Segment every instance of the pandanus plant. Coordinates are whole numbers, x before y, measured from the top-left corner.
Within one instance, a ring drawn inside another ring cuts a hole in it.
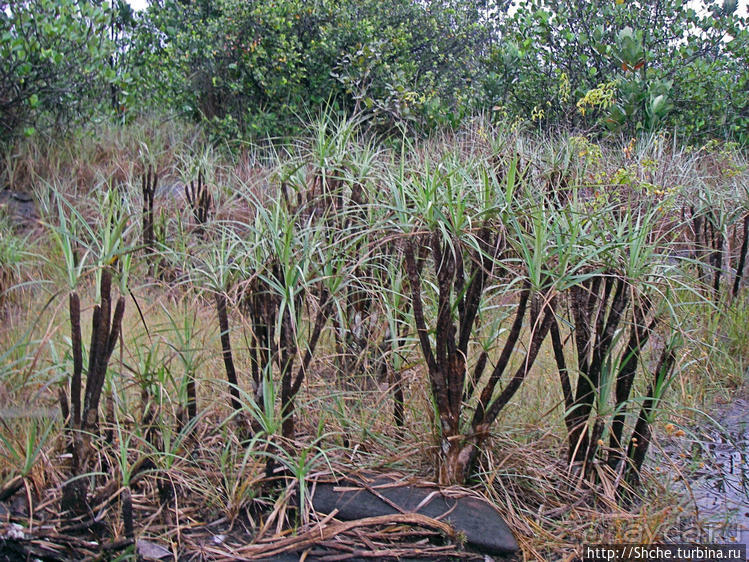
[[[185,196],[197,225],[195,229],[196,234],[201,238],[205,235],[205,226],[209,219],[213,205],[213,198],[210,189],[206,183],[202,169],[198,169],[197,181],[192,180],[185,185]]]
[[[749,250],[749,209],[742,209],[743,216],[741,220],[741,243],[736,263],[735,274],[732,289],[732,297],[737,298],[739,291],[744,275],[744,270],[746,263],[747,254]]]
[[[202,361],[199,345],[197,341],[198,333],[197,313],[194,309],[189,311],[189,305],[183,304],[183,309],[179,316],[171,312],[167,308],[162,306],[164,313],[169,318],[171,338],[169,346],[174,352],[183,368],[183,375],[178,386],[178,394],[181,404],[178,411],[178,419],[183,426],[193,422],[197,417],[198,412],[197,389],[196,380],[198,369]]]
[[[222,353],[231,395],[230,406],[237,412],[247,406],[254,417],[253,429],[257,430],[268,424],[263,422],[262,416],[272,416],[273,405],[267,403],[266,392],[269,388],[274,396],[276,380],[280,379],[282,434],[290,439],[294,437],[294,404],[331,311],[332,303],[329,281],[340,277],[331,274],[326,280],[320,274],[330,264],[327,253],[319,248],[322,240],[320,226],[293,214],[284,203],[280,191],[275,201],[261,203],[248,194],[255,213],[251,224],[220,223],[220,237],[205,250],[206,256],[195,269],[195,273],[205,279],[214,295],[220,330]],[[242,391],[232,352],[228,306],[229,293],[239,295],[241,310],[249,320],[248,347],[252,380],[252,394]]]
[[[496,418],[513,397],[532,368],[553,319],[555,302],[552,279],[540,268],[542,255],[546,252],[545,217],[539,216],[530,229],[511,219],[515,199],[516,162],[511,164],[505,174],[506,184],[499,186],[495,176],[479,165],[467,166],[442,161],[434,166],[428,163],[395,188],[395,199],[403,204],[397,213],[405,219],[404,261],[419,345],[425,360],[438,423],[439,443],[437,471],[440,484],[453,484],[465,482]],[[510,310],[511,323],[497,358],[493,352],[502,327],[497,325],[484,332],[482,309],[502,301]],[[505,371],[514,367],[513,375],[496,394]],[[432,272],[420,266],[422,260],[431,260]],[[524,345],[526,352],[522,360],[514,360]],[[430,314],[430,303],[436,310]]]
[[[683,226],[689,246],[689,256],[696,267],[699,276],[706,280],[705,287],[706,292],[709,284],[714,302],[722,301],[721,285],[722,279],[726,276],[725,289],[729,301],[736,298],[742,283],[749,245],[749,191],[738,175],[726,174],[722,169],[699,178],[697,188],[686,194],[689,199],[682,210]],[[733,280],[728,277],[733,270]]]
[[[239,269],[237,259],[242,253],[242,240],[226,224],[216,224],[219,234],[214,241],[198,250],[194,255],[191,274],[197,286],[201,286],[211,293],[213,298],[218,320],[222,357],[226,373],[230,397],[229,402],[232,409],[237,412],[242,409],[239,385],[232,349],[228,307],[227,306],[228,296],[236,282]]]
[[[76,210],[59,193],[57,199],[58,225],[52,228],[52,235],[59,245],[64,263],[63,268],[69,288],[68,303],[70,319],[73,369],[68,381],[59,391],[59,400],[63,417],[67,423],[68,449],[72,457],[71,480],[63,487],[63,508],[79,514],[87,510],[87,481],[84,477],[92,468],[92,439],[99,433],[99,407],[110,360],[120,336],[126,300],[121,296],[115,300],[112,295],[112,264],[131,251],[123,246],[128,215],[123,212],[111,191],[101,201],[103,223],[98,231],[87,223]],[[99,304],[95,305],[92,314],[92,325],[84,387],[84,369],[80,298],[77,289],[79,282],[86,270],[87,259],[92,254],[97,256],[99,284],[98,288]],[[81,255],[79,248],[85,244],[89,248]],[[126,278],[128,272],[122,271],[122,277]]]
[[[126,300],[121,295],[117,300],[112,315],[111,272],[107,267],[101,272],[100,295],[100,303],[94,307],[92,321],[92,333],[88,353],[89,358],[85,381],[85,392],[81,395],[82,390],[83,358],[80,313],[80,300],[77,292],[71,292],[69,296],[69,305],[73,359],[73,369],[68,389],[61,388],[59,397],[63,418],[68,420],[69,450],[72,456],[72,476],[80,477],[90,471],[91,436],[98,434],[98,409],[110,358],[120,335]],[[63,507],[78,513],[84,512],[86,507],[86,480],[81,478],[70,483],[64,487]]]
[[[373,184],[373,172],[378,154],[372,143],[359,138],[361,122],[357,117],[337,120],[330,115],[323,115],[312,127],[311,141],[303,148],[301,169],[306,169],[306,181],[288,184],[296,193],[296,203],[291,207],[298,220],[309,221],[322,229],[330,253],[335,252],[337,257],[329,256],[351,271],[342,293],[342,301],[337,304],[333,322],[339,374],[346,386],[350,386],[356,374],[363,370],[366,356],[371,348],[369,344],[376,331],[377,290],[371,290],[373,268],[371,248],[378,240],[380,232],[373,228],[373,207],[369,205]],[[291,202],[285,183],[283,190],[285,202]],[[338,258],[346,258],[342,263]]]
[[[293,438],[295,434],[294,404],[311,362],[324,327],[330,317],[333,304],[330,286],[321,275],[323,269],[330,266],[325,250],[321,250],[322,238],[320,226],[308,218],[306,222],[300,214],[295,215],[278,199],[270,208],[258,204],[255,222],[256,238],[262,242],[256,246],[247,273],[252,275],[249,286],[253,329],[253,340],[256,344],[254,373],[259,378],[255,381],[256,389],[264,388],[263,382],[272,378],[274,365],[281,381],[281,403],[282,433],[284,437]]]
[[[402,265],[404,259],[402,247],[386,240],[378,250],[383,253],[373,268],[373,276],[381,288],[378,296],[382,307],[386,328],[378,348],[379,354],[376,371],[379,377],[385,375],[393,398],[393,418],[396,426],[401,432],[405,426],[405,419],[404,382],[402,374],[406,364],[405,355],[410,328],[410,322],[407,289],[407,273],[403,271]],[[419,273],[423,263],[421,259],[416,267]]]
[[[723,260],[725,251],[727,214],[720,204],[710,201],[713,197],[706,190],[707,201],[703,200],[699,206],[691,205],[689,211],[691,222],[691,231],[693,242],[692,256],[701,275],[706,278],[713,277],[709,283],[713,297],[716,302],[720,299],[720,285],[723,272]]]
[[[552,322],[550,331],[552,346],[565,406],[564,419],[568,437],[568,458],[582,476],[589,477],[596,466],[606,466],[614,472],[625,472],[629,476],[638,472],[643,462],[655,407],[667,386],[675,363],[676,336],[663,348],[654,379],[644,397],[633,396],[637,374],[647,366],[648,343],[660,324],[671,330],[671,323],[664,317],[670,308],[662,306],[672,290],[668,283],[677,283],[673,264],[669,265],[666,257],[675,231],[661,228],[659,221],[661,215],[657,205],[628,201],[623,205],[614,194],[607,203],[594,203],[575,194],[557,217],[565,217],[564,237],[571,242],[567,268],[575,272],[575,281],[563,292],[557,317]],[[637,399],[642,405],[636,428],[628,439],[625,434],[632,405]],[[608,438],[608,449],[603,443]]]
[[[143,202],[142,215],[142,234],[144,249],[149,254],[153,254],[155,247],[154,222],[154,199],[158,182],[158,176],[153,170],[152,165],[149,165],[147,171],[142,175],[141,188]]]

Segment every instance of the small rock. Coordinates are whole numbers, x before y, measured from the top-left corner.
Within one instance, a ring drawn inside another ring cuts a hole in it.
[[[16,517],[24,518],[29,516],[28,500],[24,494],[20,493],[16,493],[13,497],[11,504],[11,514]]]
[[[39,217],[33,198],[29,194],[7,189],[0,192],[0,215],[6,216],[15,227],[23,229],[30,228],[38,221]]]
[[[154,195],[156,199],[165,199],[172,201],[185,202],[185,185],[181,181],[170,179],[166,179],[164,182],[160,181],[157,185],[156,191]]]
[[[15,523],[11,523],[4,534],[3,538],[10,540],[25,540],[24,529],[21,525]]]
[[[146,560],[160,560],[168,558],[173,558],[172,552],[159,544],[146,540],[142,539],[137,541],[137,551],[139,556]]]

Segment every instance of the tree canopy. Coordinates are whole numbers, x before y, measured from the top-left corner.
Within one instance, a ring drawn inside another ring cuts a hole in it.
[[[664,129],[689,138],[727,138],[745,144],[749,138],[748,74],[749,30],[735,0],[696,6],[683,0],[570,2],[566,0],[525,0],[512,8],[508,0],[315,0],[153,0],[145,11],[134,13],[124,0],[24,0],[0,5],[0,134],[5,144],[50,126],[60,127],[95,117],[127,119],[145,112],[166,112],[204,121],[218,138],[242,139],[293,134],[305,119],[324,106],[345,114],[360,111],[370,114],[372,123],[384,131],[403,126],[416,131],[455,125],[478,111],[491,111],[498,118],[537,127],[567,127],[601,134],[628,135]]]

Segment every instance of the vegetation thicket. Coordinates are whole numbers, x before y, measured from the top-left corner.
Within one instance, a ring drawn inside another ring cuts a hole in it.
[[[416,133],[455,125],[479,111],[492,111],[508,119],[531,122],[543,129],[572,127],[599,134],[605,131],[626,135],[662,130],[691,139],[725,138],[745,144],[748,125],[747,84],[749,32],[736,0],[694,6],[684,0],[589,2],[572,4],[555,0],[533,0],[513,7],[505,0],[456,0],[423,3],[406,0],[334,2],[204,0],[192,2],[152,2],[145,11],[134,13],[125,0],[105,4],[72,0],[26,0],[0,4],[0,54],[6,63],[0,73],[0,130],[6,144],[17,136],[107,115],[126,121],[153,110],[205,122],[216,140],[260,139],[301,133],[301,122],[329,102],[341,115],[363,110],[382,131],[405,125]]]
[[[502,511],[528,559],[563,559],[592,542],[699,542],[709,534],[688,483],[713,460],[699,445],[699,432],[716,420],[700,412],[744,385],[749,344],[745,272],[749,241],[747,24],[730,1],[694,10],[675,0],[654,3],[530,1],[513,9],[505,2],[241,2],[234,0],[155,2],[137,14],[123,1],[111,5],[81,0],[27,0],[0,6],[0,128],[3,153],[0,232],[0,514],[12,528],[0,544],[23,556],[87,556],[99,550],[152,557],[167,545],[175,556],[262,557],[305,545],[351,553],[363,548],[399,556],[472,556],[428,527],[417,531],[393,523],[370,531],[346,528],[337,542],[323,537],[309,499],[314,480],[357,471],[394,471],[479,491]],[[37,214],[24,217],[14,206],[32,196]],[[204,525],[214,525],[223,538],[211,540]]]

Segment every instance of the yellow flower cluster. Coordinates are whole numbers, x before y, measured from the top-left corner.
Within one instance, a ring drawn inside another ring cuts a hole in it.
[[[583,98],[577,101],[577,108],[583,116],[589,108],[600,108],[605,109],[614,104],[614,97],[616,92],[617,80],[600,84],[595,88],[588,91]]]
[[[630,185],[634,183],[636,179],[636,177],[630,166],[626,168],[619,168],[612,174],[611,178],[611,183],[618,185]]]
[[[545,115],[545,111],[542,107],[536,106],[534,106],[534,107],[531,114],[531,119],[534,123],[535,122],[542,119]]]
[[[565,72],[562,72],[559,77],[558,92],[559,101],[563,104],[569,100],[571,93],[571,89],[570,82],[568,76]]]
[[[598,162],[602,159],[602,151],[600,146],[590,141],[586,138],[582,136],[575,136],[570,138],[571,147],[576,150],[578,157],[585,160],[587,165]]]
[[[630,141],[627,146],[623,148],[624,157],[627,159],[631,159],[633,156],[636,145],[636,139],[631,137]]]
[[[664,429],[668,435],[676,437],[682,437],[687,434],[681,429],[677,429],[675,425],[671,423],[667,423]]]

